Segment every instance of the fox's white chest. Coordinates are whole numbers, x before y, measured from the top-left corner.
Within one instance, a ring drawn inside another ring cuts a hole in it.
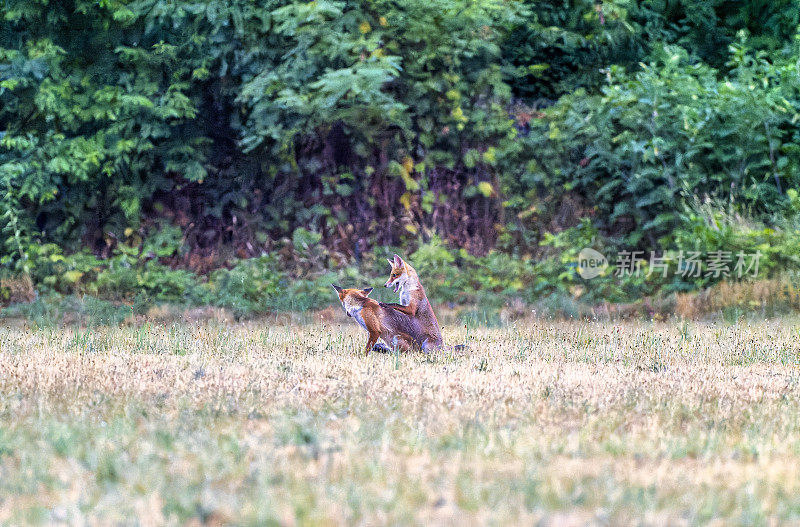
[[[367,328],[361,313],[363,307],[358,307],[355,306],[347,308],[347,312],[363,329],[367,330]]]
[[[399,291],[399,296],[400,304],[405,305],[409,305],[411,298],[411,294],[418,289],[418,284],[417,284],[408,280]]]
[[[404,289],[400,291],[399,299],[401,304],[404,305],[408,305],[410,301],[410,292]]]

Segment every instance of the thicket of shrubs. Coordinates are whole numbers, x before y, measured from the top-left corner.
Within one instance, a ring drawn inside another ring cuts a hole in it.
[[[329,280],[357,282],[384,274],[383,257],[395,250],[410,256],[435,300],[454,303],[536,301],[552,297],[617,302],[713,285],[721,276],[604,276],[584,281],[574,270],[579,249],[592,246],[611,257],[619,251],[761,252],[761,276],[791,275],[800,262],[800,136],[799,12],[792,1],[677,0],[672,2],[459,0],[271,1],[70,0],[62,2],[8,0],[0,6],[0,228],[1,301],[10,301],[23,282],[42,295],[79,293],[125,302],[161,301],[225,306],[239,313],[306,308],[330,302]]]

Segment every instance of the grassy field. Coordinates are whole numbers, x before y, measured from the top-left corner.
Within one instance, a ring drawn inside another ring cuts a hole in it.
[[[464,354],[359,355],[365,338],[355,325],[337,317],[331,321],[296,325],[196,323],[116,328],[31,330],[6,324],[0,328],[0,523],[349,525],[402,524],[747,524],[800,522],[800,333],[797,319],[726,324],[687,322],[567,322],[524,320],[494,328],[447,327],[445,341],[469,345]]]

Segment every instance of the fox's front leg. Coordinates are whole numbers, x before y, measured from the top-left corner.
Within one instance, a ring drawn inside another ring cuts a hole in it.
[[[369,354],[373,347],[376,343],[380,335],[378,332],[369,332],[368,340],[366,346],[366,355],[370,355]]]
[[[380,305],[383,307],[388,307],[412,317],[416,315],[417,303],[411,303],[407,306],[397,303],[385,303],[381,302]]]

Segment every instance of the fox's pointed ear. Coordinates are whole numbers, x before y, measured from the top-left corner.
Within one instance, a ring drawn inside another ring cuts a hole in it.
[[[342,288],[341,287],[334,284],[331,284],[331,286],[335,289],[337,293],[341,293],[342,292]]]
[[[371,287],[369,287],[362,290],[367,297],[373,290],[375,288]]]
[[[398,267],[403,265],[404,261],[403,260],[399,255],[395,254],[394,257],[394,264],[392,265],[398,266]]]
[[[394,264],[393,260],[387,258],[387,260],[386,258],[387,262],[391,265],[389,266],[394,266]]]

